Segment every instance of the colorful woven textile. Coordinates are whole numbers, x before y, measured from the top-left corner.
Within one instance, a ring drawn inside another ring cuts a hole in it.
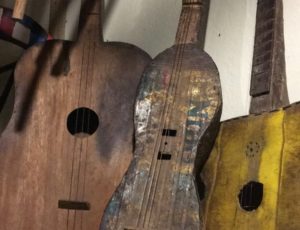
[[[31,18],[25,15],[23,20],[19,21],[12,19],[12,10],[8,8],[2,7],[0,5],[0,38],[13,43],[25,49],[37,42],[42,42],[51,38],[45,30],[36,22]]]

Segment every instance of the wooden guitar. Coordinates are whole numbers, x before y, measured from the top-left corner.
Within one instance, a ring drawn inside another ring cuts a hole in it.
[[[298,217],[300,210],[300,184],[299,180],[300,168],[300,144],[298,135],[300,131],[300,104],[295,104],[279,109],[288,103],[285,71],[282,4],[282,0],[258,0],[255,44],[253,62],[251,90],[252,97],[250,113],[267,112],[238,118],[223,122],[214,148],[209,159],[202,172],[207,191],[204,201],[202,219],[206,229],[261,230],[292,230],[300,229],[300,221]]]
[[[1,230],[39,230],[43,229],[56,230],[99,229],[100,220],[106,204],[119,183],[130,162],[132,150],[133,124],[133,106],[137,88],[143,69],[151,59],[145,52],[129,44],[117,43],[103,43],[100,30],[100,8],[101,1],[86,1],[81,14],[78,42],[49,41],[32,47],[26,51],[16,66],[15,75],[15,83],[16,89],[14,111],[9,123],[0,138],[0,216]]]
[[[175,45],[158,55],[146,69],[141,82],[135,108],[135,150],[132,162],[126,174],[107,207],[102,221],[100,229],[122,230],[161,229],[198,229],[202,226],[199,217],[199,199],[201,195],[200,170],[208,156],[217,133],[221,111],[221,92],[218,71],[212,59],[203,50],[203,46],[209,5],[207,1],[199,0],[195,1],[183,0],[183,7],[180,19]]]

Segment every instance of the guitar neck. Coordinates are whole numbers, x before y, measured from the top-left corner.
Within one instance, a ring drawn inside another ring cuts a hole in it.
[[[204,44],[209,8],[209,0],[182,0],[182,8],[181,15],[179,20],[179,24],[176,36],[175,44],[199,43],[200,47],[203,48]]]
[[[84,39],[86,33],[91,33],[88,31],[95,31],[96,29],[96,33],[94,33],[97,37],[97,39],[101,42],[103,42],[102,23],[102,18],[103,4],[103,0],[84,0],[82,2],[80,16],[78,33],[79,37],[79,39],[82,38]]]
[[[250,114],[259,113],[274,110],[289,104],[286,81],[284,46],[283,17],[283,11],[282,0],[258,0],[256,20],[255,41],[253,60],[250,95],[252,96],[250,108]]]

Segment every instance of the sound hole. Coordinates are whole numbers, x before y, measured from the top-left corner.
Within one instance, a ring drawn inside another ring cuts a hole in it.
[[[238,196],[240,205],[244,210],[248,211],[252,211],[257,209],[261,203],[262,202],[263,194],[263,184],[258,182],[252,181],[251,181],[243,187]]]
[[[258,154],[259,154],[261,150],[261,148],[259,144],[260,143],[254,142],[249,142],[247,146],[246,147],[246,156],[250,158],[256,157],[254,156]]]
[[[167,153],[163,153],[159,152],[158,155],[157,159],[160,160],[171,160],[172,155]]]
[[[99,119],[96,113],[92,110],[88,108],[82,107],[77,109],[76,109],[69,114],[67,120],[67,128],[70,133],[75,136],[81,138],[89,136],[93,134],[97,129],[99,125]]]

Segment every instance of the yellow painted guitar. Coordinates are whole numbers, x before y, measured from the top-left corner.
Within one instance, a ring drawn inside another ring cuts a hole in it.
[[[282,6],[282,0],[258,0],[256,32],[252,74],[251,91],[252,99],[250,113],[260,113],[223,122],[220,132],[209,160],[201,173],[206,186],[206,194],[202,206],[202,218],[205,229],[254,230],[293,230],[300,229],[300,221],[299,217],[300,209],[300,182],[299,178],[300,172],[300,104],[294,104],[282,109],[278,108],[288,104],[287,92],[285,81],[285,71],[283,33]]]

